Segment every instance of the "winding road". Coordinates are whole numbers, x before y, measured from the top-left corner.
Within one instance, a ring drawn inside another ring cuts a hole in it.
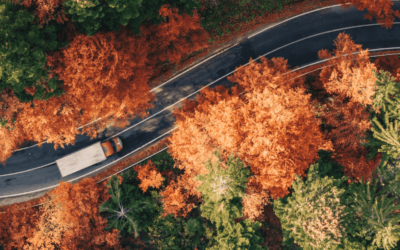
[[[231,85],[226,77],[234,72],[235,68],[249,62],[250,57],[254,59],[261,55],[268,58],[281,57],[288,59],[288,64],[292,66],[304,66],[319,61],[317,53],[320,49],[334,50],[334,41],[338,34],[344,31],[352,37],[357,44],[362,44],[364,49],[369,47],[370,51],[400,50],[400,20],[396,19],[391,29],[387,29],[376,23],[376,19],[372,21],[362,18],[367,11],[358,11],[354,6],[347,10],[337,6],[330,6],[293,17],[279,24],[253,34],[242,42],[234,45],[224,51],[201,63],[162,85],[151,90],[156,96],[153,109],[149,111],[149,117],[143,119],[137,118],[130,121],[131,125],[121,131],[107,130],[91,141],[87,135],[79,135],[75,144],[54,150],[54,145],[45,143],[41,148],[33,146],[16,151],[7,161],[6,166],[0,164],[0,200],[39,192],[51,189],[57,186],[60,181],[75,181],[81,178],[94,175],[108,168],[118,161],[131,155],[143,147],[151,144],[163,138],[176,128],[172,114],[172,107],[180,107],[182,100],[186,98],[193,99],[202,87],[206,85],[213,87],[220,84]],[[62,178],[55,161],[64,156],[99,141],[103,141],[115,135],[120,137],[124,145],[123,150],[104,161],[68,176]],[[393,9],[400,10],[400,2],[394,2]]]

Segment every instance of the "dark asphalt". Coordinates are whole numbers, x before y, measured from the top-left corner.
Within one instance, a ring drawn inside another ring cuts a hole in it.
[[[347,10],[338,7],[334,7],[302,16],[284,23],[250,38],[244,42],[237,45],[175,79],[154,92],[157,98],[154,104],[155,108],[149,111],[150,115],[157,113],[167,107],[232,71],[238,66],[246,64],[251,57],[254,59],[269,52],[266,58],[279,57],[284,57],[292,67],[304,65],[318,61],[317,52],[321,49],[333,50],[334,46],[334,40],[343,30],[352,37],[356,43],[363,44],[363,48],[375,49],[379,48],[400,47],[400,19],[395,20],[399,24],[394,24],[391,29],[386,29],[376,24],[376,20],[371,21],[362,18],[367,11],[359,11],[353,7]],[[62,178],[55,163],[46,167],[20,174],[0,177],[0,198],[16,196],[21,193],[29,193],[58,184],[61,180],[66,181],[78,178],[98,169],[99,170],[87,176],[92,176],[106,169],[106,165],[127,154],[162,135],[173,128],[175,119],[169,109],[119,135],[124,145],[123,150],[100,163],[66,177]],[[16,152],[7,161],[6,166],[0,164],[0,176],[31,169],[48,164],[64,156],[96,142],[101,141],[116,133],[115,130],[107,130],[91,141],[86,135],[79,135],[74,146],[70,145],[54,150],[53,144],[45,144],[40,148],[36,146]],[[277,48],[309,36],[313,36],[270,53]],[[226,77],[212,85],[230,84]],[[143,120],[139,117],[130,121],[131,126]],[[393,9],[400,9],[400,2],[394,2]],[[355,26],[372,24],[366,27],[348,28]],[[328,32],[339,28],[340,31]],[[190,99],[194,98],[198,94],[194,94]],[[324,32],[328,33],[316,35]]]

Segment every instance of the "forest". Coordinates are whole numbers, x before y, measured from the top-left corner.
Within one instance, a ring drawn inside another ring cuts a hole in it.
[[[236,70],[228,79],[234,87],[221,86],[203,89],[194,101],[184,100],[182,107],[173,111],[178,129],[164,142],[168,149],[135,166],[128,171],[99,183],[96,178],[86,178],[74,184],[63,182],[43,197],[44,205],[14,204],[3,208],[0,214],[0,249],[109,249],[319,249],[400,249],[400,166],[400,139],[398,125],[400,118],[400,59],[397,55],[375,57],[345,33],[340,33],[334,42],[334,51],[320,50],[318,56],[325,63],[293,72],[284,58],[262,58]],[[303,6],[307,1],[284,1],[272,2],[257,0],[230,1],[226,0],[164,0],[147,2],[119,0],[0,0],[0,38],[0,57],[0,160],[4,164],[14,151],[27,142],[53,143],[55,148],[74,143],[78,134],[87,134],[94,138],[99,130],[111,122],[124,129],[133,117],[146,117],[155,97],[150,91],[153,82],[215,46],[245,30],[233,30],[230,24],[251,23],[264,16],[273,16],[289,6]],[[360,10],[368,9],[365,18],[374,19],[385,28],[390,28],[400,13],[391,9],[392,1],[355,0],[350,3]],[[78,127],[99,118],[103,118],[79,131]],[[319,66],[323,69],[302,75]],[[328,3],[347,3],[342,0],[335,0]]]

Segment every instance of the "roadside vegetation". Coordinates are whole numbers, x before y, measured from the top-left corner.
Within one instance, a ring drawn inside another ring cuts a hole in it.
[[[322,70],[301,76],[320,65],[292,72],[285,58],[262,58],[238,70],[227,79],[235,85],[203,89],[194,101],[185,100],[182,107],[173,111],[178,127],[166,141],[168,149],[122,173],[99,183],[106,173],[72,184],[63,182],[40,200],[46,204],[35,207],[30,203],[9,205],[0,215],[0,241],[6,249],[274,249],[397,249],[400,243],[399,166],[400,137],[398,133],[400,77],[400,59],[396,56],[379,57],[371,60],[370,53],[342,32],[335,41],[334,51],[320,50],[318,58],[327,59]],[[2,97],[2,122],[0,143],[5,152],[2,159],[6,160],[23,140],[48,141],[60,146],[74,141],[76,127],[99,117],[108,118],[81,131],[96,136],[95,130],[113,119],[122,127],[126,126],[126,118],[138,115],[144,117],[154,97],[149,92],[149,81],[179,63],[191,53],[210,47],[209,37],[222,36],[211,24],[207,27],[198,14],[188,15],[182,5],[164,2],[150,14],[142,12],[140,3],[132,2],[127,11],[122,3],[97,2],[91,3],[66,0],[45,7],[42,1],[17,4],[2,0],[0,37],[4,38],[15,53],[21,51],[47,59],[39,62],[35,56],[26,58],[41,66],[32,70],[29,80],[24,80],[26,74],[14,72],[12,66],[19,62],[16,55],[0,49],[4,71],[1,76]],[[24,26],[35,20],[47,27],[46,18],[58,31],[57,36],[42,34],[52,38],[50,43],[34,32],[25,34],[9,21],[27,18],[30,22],[16,22]],[[371,11],[386,26],[394,13],[385,8],[386,19],[381,19],[382,12]],[[103,16],[102,9],[121,12],[117,15]],[[25,43],[14,43],[18,35],[26,35]],[[198,3],[187,1],[187,8],[199,8]],[[258,5],[258,1],[243,1],[244,6]],[[222,23],[231,17],[220,17],[214,21]],[[148,97],[135,101],[138,93]],[[80,23],[75,30],[73,17]],[[63,91],[62,95],[52,94],[58,89]],[[125,160],[121,167],[133,164]],[[68,23],[62,24],[64,13]],[[280,8],[275,2],[272,11]],[[40,88],[35,77],[41,78]],[[360,8],[362,2],[353,2]]]
[[[46,203],[39,207],[11,205],[0,216],[0,240],[7,249],[58,249],[64,247],[71,249],[314,249],[397,249],[400,242],[399,167],[398,144],[400,140],[397,129],[398,115],[399,68],[390,67],[400,63],[398,56],[386,56],[370,59],[368,51],[353,42],[350,36],[342,32],[335,41],[335,51],[320,50],[319,57],[329,59],[321,71],[299,76],[312,68],[289,73],[289,66],[283,58],[261,59],[235,72],[228,80],[237,84],[230,89],[224,86],[203,89],[195,101],[185,101],[183,107],[174,111],[179,127],[172,135],[164,140],[168,148],[124,172],[99,183],[104,173],[92,178],[87,178],[75,184],[62,183],[40,200]],[[150,150],[157,152],[161,145]],[[264,138],[257,144],[255,138]],[[121,167],[131,164],[125,161]],[[266,125],[255,129],[260,123]]]

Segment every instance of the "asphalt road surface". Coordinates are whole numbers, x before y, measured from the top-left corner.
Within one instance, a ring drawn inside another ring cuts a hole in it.
[[[293,67],[306,65],[318,61],[317,52],[321,49],[334,50],[334,39],[343,31],[350,35],[357,44],[362,44],[364,49],[386,49],[395,48],[400,49],[400,20],[396,19],[391,29],[387,29],[377,24],[375,19],[371,21],[363,18],[366,11],[358,11],[354,6],[347,10],[339,7],[332,7],[297,17],[253,36],[183,74],[154,91],[157,98],[148,118],[137,118],[130,121],[131,125],[121,131],[109,130],[102,133],[96,138],[91,140],[88,136],[79,135],[75,144],[54,150],[54,145],[45,143],[41,148],[35,146],[15,152],[7,161],[6,166],[0,164],[0,199],[28,194],[53,188],[61,181],[74,181],[86,176],[92,176],[106,169],[119,159],[130,155],[144,145],[157,141],[167,136],[169,131],[175,128],[171,107],[181,107],[178,101],[190,95],[190,99],[194,98],[198,93],[191,95],[209,83],[211,88],[221,84],[231,84],[225,77],[234,71],[236,67],[243,65],[249,62],[250,57],[254,59],[261,55],[268,58],[281,57],[288,59],[288,64]],[[68,176],[62,178],[55,161],[62,157],[99,141],[103,141],[118,132],[124,146],[123,150],[104,161]],[[394,2],[393,9],[400,9],[400,2]]]

